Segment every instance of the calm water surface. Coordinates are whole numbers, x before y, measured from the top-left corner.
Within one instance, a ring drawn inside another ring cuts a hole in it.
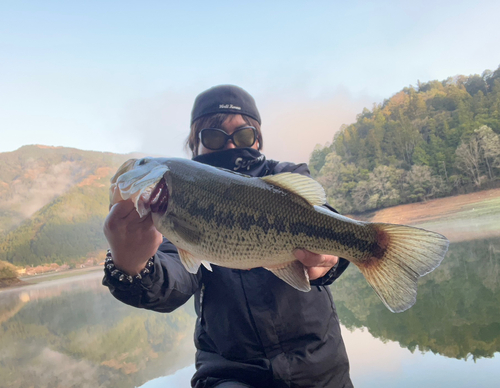
[[[187,387],[194,370],[194,347],[192,341],[195,318],[192,300],[172,314],[159,314],[133,308],[117,302],[101,284],[101,271],[71,278],[44,282],[39,284],[0,292],[0,387],[142,387],[146,388]],[[405,313],[393,314],[387,310],[354,267],[350,268],[332,287],[351,364],[352,379],[356,387],[498,387],[500,373],[500,222],[498,220],[498,235],[489,233],[486,239],[476,234],[466,241],[453,242],[445,260],[437,270],[420,280],[417,304]]]

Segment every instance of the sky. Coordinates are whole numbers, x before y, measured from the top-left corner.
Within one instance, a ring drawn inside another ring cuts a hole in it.
[[[481,74],[486,69],[495,70],[500,64],[500,28],[498,24],[499,0],[406,2],[400,1],[254,1],[250,2],[164,1],[12,1],[0,2],[0,152],[9,152],[29,143],[122,153],[140,152],[152,155],[190,157],[184,148],[192,105],[197,94],[217,84],[236,84],[254,95],[261,114],[265,153],[268,158],[306,163],[315,146],[329,143],[342,124],[351,124],[364,107],[371,108],[407,86],[457,75]]]

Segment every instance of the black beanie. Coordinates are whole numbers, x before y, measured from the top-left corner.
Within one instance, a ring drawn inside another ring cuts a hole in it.
[[[240,114],[248,116],[254,119],[261,125],[261,119],[254,100],[250,94],[241,88],[233,85],[220,85],[211,88],[201,93],[196,97],[191,114],[191,124],[200,117],[210,114],[225,113]]]

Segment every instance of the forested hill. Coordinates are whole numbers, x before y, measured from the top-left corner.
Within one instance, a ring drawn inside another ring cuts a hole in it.
[[[468,191],[500,186],[500,66],[495,72],[485,71],[482,75],[458,76],[441,81],[432,81],[405,88],[371,110],[365,109],[353,124],[343,127],[335,136],[331,145],[314,149],[310,162],[312,174],[326,189],[329,202],[344,213],[354,213]],[[108,195],[109,179],[123,161],[134,156],[80,150],[62,147],[26,146],[12,152],[0,153],[0,261],[7,261],[16,265],[35,265],[47,263],[76,263],[94,255],[100,258],[107,245],[102,232],[103,221],[108,211]]]
[[[311,173],[326,189],[329,202],[343,213],[356,213],[406,203],[420,201],[439,196],[446,196],[500,185],[500,67],[495,71],[486,70],[481,75],[459,76],[451,77],[443,81],[432,81],[405,88],[371,110],[365,108],[354,123],[343,127],[336,133],[332,144],[314,149],[310,161]]]
[[[0,153],[0,261],[7,261],[17,265],[36,265],[56,262],[60,264],[83,261],[88,256],[105,249],[107,245],[102,232],[103,221],[108,211],[108,196],[109,180],[120,164],[132,156],[80,150],[71,148],[34,145],[22,147],[14,152]]]

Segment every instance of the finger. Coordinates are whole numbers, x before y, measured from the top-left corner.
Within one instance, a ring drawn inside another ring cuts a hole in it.
[[[153,224],[152,215],[152,213],[148,213],[146,216],[140,217],[138,213],[136,212],[139,217],[140,218],[138,222],[141,223],[148,223]]]
[[[306,250],[300,249],[296,249],[293,253],[296,259],[300,261],[307,267],[311,267],[320,266],[324,263],[325,259],[324,260],[324,255],[317,254]]]
[[[132,208],[132,209],[127,215],[124,219],[126,222],[131,223],[139,223],[148,218],[146,217],[141,217],[135,207],[134,205]]]
[[[322,277],[326,275],[330,269],[331,268],[325,267],[310,267],[312,268],[307,268],[307,270],[309,277],[310,280],[315,280]]]
[[[152,217],[152,213],[148,213],[147,215],[141,218],[140,217],[139,223],[146,224],[151,224],[151,226],[155,226],[154,225]]]
[[[133,202],[131,200],[127,200],[125,201],[121,201],[117,203],[112,206],[110,212],[110,216],[114,218],[121,218],[121,219],[125,218],[131,214],[135,209]]]
[[[324,261],[322,262],[322,266],[327,267],[332,267],[338,263],[339,258],[338,256],[328,255],[323,255]]]
[[[110,188],[110,207],[115,204],[119,202],[124,200],[119,189],[117,188],[116,184],[113,184]]]

